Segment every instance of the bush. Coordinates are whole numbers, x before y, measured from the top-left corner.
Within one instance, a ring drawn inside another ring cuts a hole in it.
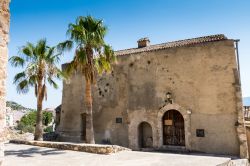
[[[44,127],[44,132],[50,133],[53,132],[53,126],[49,126],[45,128]]]
[[[34,133],[35,129],[35,127],[30,125],[23,125],[21,122],[18,126],[18,127],[21,131],[22,132],[27,133],[25,132]]]
[[[43,111],[43,125],[47,126],[52,122],[53,118],[53,114],[50,112],[45,111],[44,113]]]
[[[27,126],[29,126],[27,125],[35,126],[36,122],[36,111],[32,112],[30,112],[24,115],[21,119],[19,123],[20,124]]]
[[[36,116],[37,112],[35,111],[31,111],[33,112],[30,112],[23,116],[18,124],[17,129],[18,129],[24,132],[28,132],[33,133],[35,129],[36,121]],[[53,114],[50,112],[43,112],[43,125],[47,126],[47,125],[51,123],[53,119]],[[49,130],[48,128],[47,130]]]

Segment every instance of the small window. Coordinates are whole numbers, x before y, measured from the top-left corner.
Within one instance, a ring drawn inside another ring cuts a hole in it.
[[[122,123],[122,118],[121,117],[117,117],[116,119],[116,123]]]

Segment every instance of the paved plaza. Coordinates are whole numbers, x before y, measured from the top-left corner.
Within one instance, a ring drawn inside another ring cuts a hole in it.
[[[215,166],[220,164],[225,163],[230,160],[230,158],[224,157],[218,157],[199,155],[189,155],[166,153],[144,152],[127,151],[123,151],[115,154],[108,155],[104,155],[94,154],[82,152],[63,150],[33,146],[28,145],[12,144],[5,144],[5,166],[69,166],[131,166],[193,166]]]

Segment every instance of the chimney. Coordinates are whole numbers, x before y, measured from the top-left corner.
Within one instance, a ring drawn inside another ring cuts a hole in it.
[[[147,38],[142,38],[137,41],[138,43],[138,48],[141,48],[146,47],[150,45],[150,40],[146,37]]]

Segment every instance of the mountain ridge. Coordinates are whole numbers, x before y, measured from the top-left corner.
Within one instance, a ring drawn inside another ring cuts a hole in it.
[[[7,101],[6,104],[6,106],[11,108],[11,110],[19,111],[21,110],[32,111],[36,111],[34,109],[28,108],[25,107],[20,104],[17,103],[13,101]]]

